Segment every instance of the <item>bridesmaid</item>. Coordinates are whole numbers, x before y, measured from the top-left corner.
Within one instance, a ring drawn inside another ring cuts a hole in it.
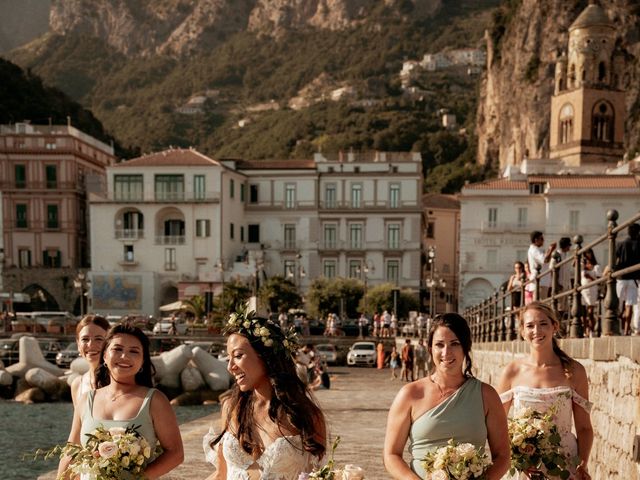
[[[590,480],[587,466],[594,435],[589,412],[592,404],[588,401],[588,381],[585,368],[560,349],[554,336],[560,327],[556,314],[548,305],[535,301],[526,306],[522,312],[520,320],[521,335],[530,346],[529,356],[512,362],[504,369],[498,385],[505,411],[508,412],[512,404],[517,411],[528,406],[538,411],[544,411],[553,405],[556,409],[555,418],[561,438],[561,443],[566,454],[570,459],[577,456],[579,460],[578,468],[570,467],[572,480]],[[526,479],[524,472],[518,478]],[[571,431],[575,426],[576,437]]]
[[[99,364],[101,351],[110,326],[108,322],[103,316],[90,314],[84,316],[77,325],[76,330],[76,340],[80,356],[84,358],[88,363],[90,368],[86,373],[78,377],[72,382],[71,389],[72,399],[74,407],[77,407],[79,398],[83,395],[96,388],[95,375],[95,371]]]
[[[457,443],[471,443],[477,448],[484,448],[488,440],[493,463],[486,472],[486,480],[499,480],[509,467],[509,445],[506,416],[497,393],[491,386],[476,379],[471,373],[472,363],[470,355],[471,345],[471,332],[465,319],[455,312],[434,317],[428,336],[428,349],[435,366],[431,375],[406,385],[399,391],[392,405],[388,416],[383,458],[386,470],[393,478],[418,480],[426,478],[421,462],[427,452],[445,446],[452,437]],[[410,442],[409,448],[412,458],[409,465],[403,459],[403,451],[408,438]]]

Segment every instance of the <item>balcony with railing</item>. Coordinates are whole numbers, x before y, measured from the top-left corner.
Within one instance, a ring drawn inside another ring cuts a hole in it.
[[[417,201],[411,201],[391,202],[387,200],[380,200],[376,201],[370,200],[363,200],[358,202],[331,200],[333,201],[326,201],[322,200],[318,202],[318,208],[321,210],[375,210],[383,209],[390,210],[398,209],[417,208],[419,205]]]
[[[221,198],[220,192],[206,191],[208,192],[194,191],[186,191],[182,192],[110,192],[105,196],[92,199],[92,203],[186,203],[219,203]]]
[[[115,238],[123,240],[135,240],[144,238],[144,230],[138,229],[115,229]]]
[[[185,235],[157,235],[155,238],[156,245],[185,245]]]

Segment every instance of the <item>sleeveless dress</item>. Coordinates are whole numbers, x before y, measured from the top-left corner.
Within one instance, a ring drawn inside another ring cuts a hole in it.
[[[500,395],[503,404],[513,399],[512,410],[516,412],[528,407],[540,412],[544,412],[554,405],[557,409],[554,419],[561,437],[562,448],[570,463],[567,467],[572,474],[571,479],[575,473],[575,466],[570,462],[578,456],[576,436],[572,433],[573,421],[573,407],[574,403],[589,413],[593,404],[582,397],[569,386],[563,386],[544,388],[537,388],[521,386],[517,386]],[[517,473],[513,476],[506,475],[503,479],[527,479],[526,475]]]
[[[92,372],[88,371],[81,376],[80,385],[78,396],[78,398],[82,398],[83,394],[87,394],[92,391],[91,378],[91,373]]]
[[[310,453],[302,450],[302,440],[299,435],[282,437],[277,438],[274,442],[267,446],[260,457],[254,461],[253,457],[243,450],[237,439],[231,432],[226,431],[216,448],[222,448],[223,456],[226,463],[227,475],[226,480],[249,480],[248,469],[256,463],[260,471],[260,480],[298,480],[299,474],[311,472],[316,467],[317,459]],[[217,467],[217,458],[214,450],[209,445],[210,441],[217,436],[211,430],[203,439],[206,460]]]
[[[154,452],[157,440],[150,411],[151,399],[156,389],[150,387],[147,392],[138,413],[135,418],[124,420],[103,420],[94,418],[93,413],[93,403],[96,390],[91,390],[87,398],[87,406],[83,414],[81,430],[81,443],[84,447],[88,439],[87,434],[93,432],[97,427],[102,426],[106,429],[114,427],[120,427],[125,428],[131,426],[139,426],[138,431],[147,441],[151,447],[152,455],[149,461],[153,461],[154,457]],[[93,480],[92,475],[83,474],[80,480]]]
[[[410,465],[412,471],[421,477],[425,478],[425,472],[421,463],[427,452],[445,446],[451,438],[457,443],[472,443],[477,449],[485,448],[487,437],[482,390],[482,382],[472,376],[457,391],[439,404],[426,412],[414,421],[411,427],[409,437],[410,441],[409,448],[412,458]]]

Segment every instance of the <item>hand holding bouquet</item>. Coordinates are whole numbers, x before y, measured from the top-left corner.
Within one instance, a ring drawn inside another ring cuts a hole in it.
[[[99,426],[94,432],[88,435],[88,440],[84,446],[68,442],[65,446],[57,446],[45,455],[50,456],[57,453],[61,456],[67,456],[72,459],[66,472],[75,475],[87,474],[96,480],[112,480],[126,478],[134,480],[143,479],[144,469],[153,452],[151,445],[137,432],[138,426],[124,428],[120,427],[114,427],[107,430],[103,426]]]
[[[349,464],[345,465],[344,470],[334,469],[334,453],[340,441],[340,437],[337,437],[333,444],[331,452],[331,457],[327,464],[309,473],[301,473],[298,478],[298,480],[364,480],[364,472],[361,467]]]
[[[509,419],[508,426],[511,450],[511,463],[510,474],[514,475],[515,471],[526,472],[532,479],[538,476],[542,478],[559,478],[565,480],[569,478],[570,472],[566,469],[567,461],[561,449],[561,438],[553,420],[554,408],[550,409],[544,413],[536,411],[530,408],[525,408],[518,412],[514,418]],[[542,474],[543,467],[547,473]]]
[[[481,450],[469,443],[457,444],[452,438],[446,445],[428,453],[423,460],[422,464],[424,469],[427,473],[426,480],[459,480],[482,479],[486,470],[491,464],[486,454]]]

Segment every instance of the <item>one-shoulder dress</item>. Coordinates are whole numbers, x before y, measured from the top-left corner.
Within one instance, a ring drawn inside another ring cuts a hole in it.
[[[503,404],[513,399],[512,412],[517,412],[525,408],[531,408],[539,412],[545,412],[554,406],[556,410],[554,419],[561,437],[561,443],[562,449],[569,461],[568,469],[570,470],[572,479],[575,472],[575,463],[578,455],[577,440],[572,430],[573,424],[573,403],[590,413],[592,403],[582,397],[569,386],[563,386],[544,388],[537,388],[521,386],[517,386],[500,395]],[[503,479],[507,480],[526,479],[525,474],[517,474],[511,477],[507,474]]]
[[[298,480],[300,473],[310,473],[316,466],[317,458],[310,453],[303,450],[301,435],[278,437],[274,442],[267,446],[260,457],[256,460],[242,448],[238,440],[231,432],[226,431],[217,447],[222,449],[227,471],[226,480],[249,480],[248,469],[255,465],[259,468],[261,480]],[[203,444],[206,459],[217,468],[217,459],[215,451],[208,445],[215,436],[211,430],[203,439]]]
[[[487,441],[487,434],[482,393],[482,382],[475,378],[469,378],[458,390],[439,404],[426,412],[416,419],[411,426],[409,438],[410,442],[409,448],[412,458],[410,465],[411,470],[421,477],[425,478],[425,472],[421,464],[426,453],[446,445],[451,438],[457,443],[470,443],[479,449],[484,449]]]

